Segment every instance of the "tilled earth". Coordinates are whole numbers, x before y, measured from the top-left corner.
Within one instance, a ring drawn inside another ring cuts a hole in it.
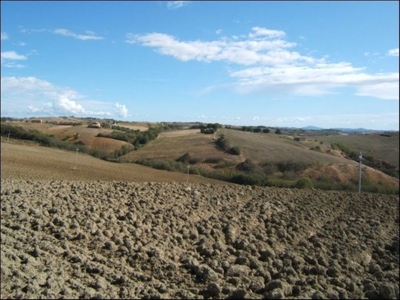
[[[378,298],[399,299],[399,195],[360,194],[347,192],[285,189],[191,183],[135,183],[118,181],[6,180],[1,181],[1,298],[245,298],[331,298]]]

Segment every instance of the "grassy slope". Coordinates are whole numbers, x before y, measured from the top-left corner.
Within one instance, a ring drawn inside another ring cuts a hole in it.
[[[164,132],[160,134],[158,138],[139,150],[131,152],[124,156],[123,159],[128,161],[145,158],[168,160],[174,160],[188,152],[193,157],[201,159],[212,158],[220,158],[235,163],[239,163],[242,159],[237,156],[227,154],[218,149],[215,144],[213,135],[203,134],[198,130],[180,130],[178,131]]]
[[[110,133],[113,131],[111,129],[101,128],[88,128],[87,124],[82,125],[78,126],[64,125],[42,124],[28,123],[24,122],[10,122],[10,124],[21,127],[27,130],[31,129],[40,131],[47,135],[55,135],[58,139],[63,140],[69,136],[71,138],[67,141],[72,144],[79,141],[83,142],[88,148],[108,152],[112,152],[121,149],[121,146],[128,144],[127,142],[101,137],[97,137],[97,133]],[[73,137],[77,133],[79,133],[79,138],[75,140]]]
[[[225,135],[232,142],[232,146],[238,146],[241,148],[243,156],[258,163],[265,162],[278,162],[291,160],[295,162],[299,161],[312,164],[313,163],[327,164],[332,163],[341,163],[352,164],[353,162],[346,159],[337,157],[314,151],[287,137],[271,133],[267,134],[261,133],[242,132],[242,131],[226,129],[221,129],[219,132]]]
[[[85,181],[92,180],[115,181],[150,182],[186,182],[187,179],[186,174],[157,170],[147,167],[135,164],[114,163],[101,160],[88,155],[57,149],[39,146],[32,142],[28,141],[16,141],[2,137],[1,148],[1,179],[55,180],[70,180]],[[227,184],[229,183],[193,175],[189,175],[189,182],[204,183]]]
[[[248,158],[256,163],[267,162],[273,163],[287,161],[310,163],[318,163],[318,168],[313,168],[303,173],[315,179],[322,176],[329,177],[334,181],[346,182],[353,181],[356,176],[358,164],[354,161],[320,152],[309,150],[311,146],[319,145],[323,151],[333,142],[343,142],[351,148],[360,147],[367,154],[369,148],[387,150],[392,160],[394,160],[395,145],[398,147],[398,135],[396,145],[396,138],[381,137],[377,135],[326,136],[308,137],[302,142],[297,142],[289,137],[275,134],[251,133],[227,129],[220,129],[218,134],[225,134],[233,146],[239,146],[242,152],[240,156],[231,155],[222,151],[216,147],[214,135],[201,134],[198,130],[185,130],[169,131],[161,133],[158,138],[140,149],[127,154],[119,159],[123,162],[146,158],[168,160],[174,160],[188,152],[193,157],[199,159],[215,158],[222,159],[230,165],[235,165]],[[77,126],[65,126],[46,124],[18,123],[27,129],[36,129],[46,134],[53,134],[61,139],[67,136],[72,136],[79,131],[79,140],[84,142],[88,147],[109,152],[119,149],[125,142],[111,139],[95,137],[100,132],[111,132],[111,129],[102,129],[87,128],[87,125]],[[393,181],[383,176],[374,174],[374,170],[370,170],[364,175],[370,177],[374,182]],[[211,168],[212,164],[203,165],[200,166]],[[398,163],[398,148],[397,149],[397,165]],[[76,142],[71,139],[71,143]]]
[[[399,133],[393,135],[390,137],[385,137],[378,134],[373,134],[365,135],[361,134],[329,136],[319,136],[313,137],[313,142],[315,138],[316,139],[323,142],[323,146],[327,147],[329,143],[339,142],[344,144],[354,151],[358,153],[360,151],[366,155],[370,155],[377,159],[387,161],[392,164],[399,168]]]

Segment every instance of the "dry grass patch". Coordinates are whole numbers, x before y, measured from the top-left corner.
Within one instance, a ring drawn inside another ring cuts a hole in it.
[[[338,183],[345,184],[351,184],[358,183],[359,173],[359,166],[356,162],[355,164],[332,164],[313,166],[307,169],[301,173],[301,176],[306,176],[311,178],[314,180],[324,179]],[[399,180],[367,166],[362,165],[362,180],[366,180],[369,182],[382,185],[383,184],[390,186],[394,188],[399,186]]]
[[[231,141],[233,146],[239,146],[244,157],[251,160],[256,163],[268,162],[273,163],[288,161],[301,162],[307,164],[311,164],[318,163],[322,164],[335,163],[349,163],[349,160],[343,158],[331,156],[326,154],[310,150],[306,147],[295,141],[284,136],[278,135],[271,133],[267,134],[261,133],[253,133],[227,129],[220,129],[220,133],[224,134]]]
[[[328,147],[330,143],[341,143],[346,145],[352,150],[358,153],[360,151],[365,155],[369,155],[377,159],[386,161],[398,167],[399,168],[399,133],[393,133],[390,137],[382,136],[379,134],[361,134],[343,135],[321,136],[316,136],[312,138],[318,141],[314,143],[318,145],[321,140],[324,144],[320,146]]]
[[[131,129],[133,130],[146,131],[150,128],[149,127],[147,123],[134,123],[120,122],[115,125]]]
[[[31,143],[14,143],[14,141],[7,142],[3,140],[1,144],[1,171],[2,179],[46,180],[65,180],[88,181],[98,180],[107,181],[150,182],[186,182],[186,174],[157,170],[147,167],[130,163],[114,163],[101,160],[93,157],[89,155],[35,145]],[[189,175],[189,182],[204,183],[229,184],[228,183],[199,176],[193,175]]]
[[[230,155],[220,150],[216,147],[213,135],[202,134],[197,130],[181,130],[161,133],[157,139],[152,141],[144,147],[136,151],[130,152],[121,158],[125,161],[129,161],[148,158],[153,159],[174,160],[180,157],[186,153],[189,153],[191,157],[203,160],[211,157],[214,158],[221,159],[235,163],[239,163],[242,159],[236,156]]]

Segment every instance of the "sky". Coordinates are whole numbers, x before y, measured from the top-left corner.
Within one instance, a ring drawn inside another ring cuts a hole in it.
[[[109,118],[121,121],[146,122],[198,122],[245,126],[295,127],[316,126],[323,128],[362,128],[384,130],[399,130],[399,1],[367,1],[306,1],[123,1],[98,2],[62,1],[1,1],[1,117],[28,117],[65,116],[100,118]]]

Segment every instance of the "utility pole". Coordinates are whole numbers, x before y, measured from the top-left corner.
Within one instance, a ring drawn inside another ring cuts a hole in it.
[[[77,160],[77,156],[79,149],[80,148],[76,148],[75,162],[74,170],[75,169],[76,169]]]
[[[361,193],[361,186],[362,170],[362,154],[360,150],[359,163],[359,193]]]
[[[188,163],[187,168],[187,184],[188,182],[189,176],[189,172],[190,166]]]

